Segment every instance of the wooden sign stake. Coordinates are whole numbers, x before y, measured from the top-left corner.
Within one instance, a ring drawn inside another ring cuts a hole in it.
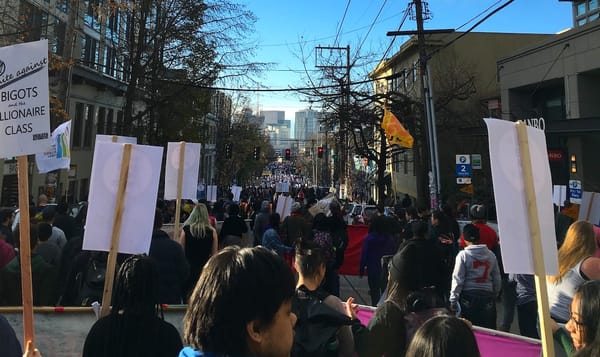
[[[20,247],[19,251],[20,257],[21,285],[22,296],[24,337],[23,342],[24,351],[28,341],[32,341],[32,347],[35,347],[34,336],[33,300],[32,285],[31,262],[30,229],[29,200],[28,164],[28,160],[27,156],[18,156],[18,182],[20,222],[19,226],[20,238]]]
[[[113,223],[112,235],[109,253],[107,263],[107,268],[105,276],[105,280],[100,316],[101,317],[107,316],[110,311],[114,278],[119,244],[121,227],[122,223],[122,218],[124,210],[124,199],[127,183],[132,150],[132,144],[123,144],[123,155],[121,165],[118,190],[117,193],[117,200]]]
[[[182,191],[184,171],[185,155],[185,143],[186,142],[182,141],[180,146],[178,174],[177,183],[177,191],[176,206],[174,226],[174,230],[173,239],[179,242],[180,228],[181,207]]]
[[[534,265],[535,281],[537,295],[538,315],[540,323],[542,346],[543,356],[548,357],[554,357],[555,355],[550,317],[544,259],[542,248],[541,234],[534,183],[526,124],[520,120],[516,125],[518,137],[521,165],[523,172],[523,178],[527,212],[528,216],[530,235],[532,243],[532,249]]]

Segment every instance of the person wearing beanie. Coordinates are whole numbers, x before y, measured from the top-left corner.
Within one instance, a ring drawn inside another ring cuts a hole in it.
[[[471,215],[472,223],[479,231],[479,242],[486,245],[488,249],[493,251],[498,248],[499,240],[498,236],[495,230],[489,226],[486,222],[486,214],[487,209],[485,205],[476,204],[471,207],[470,211]],[[464,237],[461,235],[459,243],[460,248],[466,247],[466,243]]]
[[[486,245],[480,242],[480,231],[474,224],[467,224],[463,229],[463,237],[467,247],[457,255],[453,272],[450,299],[451,310],[455,312],[462,312],[462,317],[468,319],[475,325],[492,329],[496,329],[496,307],[495,300],[501,288],[501,278],[496,256],[490,251]]]

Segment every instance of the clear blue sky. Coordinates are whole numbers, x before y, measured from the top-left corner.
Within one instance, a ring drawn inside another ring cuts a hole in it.
[[[308,70],[315,70],[315,46],[350,46],[353,57],[362,42],[361,54],[371,53],[375,55],[374,62],[380,60],[391,40],[385,32],[397,30],[409,0],[242,0],[258,19],[255,26],[258,49],[254,60],[273,63],[272,70],[267,71],[259,80],[263,85],[272,88],[304,87],[307,83],[297,71],[304,68],[299,58],[302,47],[308,57],[306,63]],[[478,26],[474,31],[485,32],[535,33],[556,33],[572,26],[571,3],[554,0],[516,0]],[[425,29],[450,28],[465,31],[494,9],[504,4],[508,0],[431,0],[427,2],[433,18],[425,22]],[[248,95],[254,110],[286,110],[286,119],[293,119],[295,111],[309,106],[305,98],[295,93],[263,93]],[[408,18],[401,30],[416,30],[416,23]],[[395,53],[407,37],[399,37],[394,44],[391,54]],[[348,4],[347,14],[341,22]],[[334,42],[341,24],[336,44]],[[365,79],[354,77],[355,81]]]

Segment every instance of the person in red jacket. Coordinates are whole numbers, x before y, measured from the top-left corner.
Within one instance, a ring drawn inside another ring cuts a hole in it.
[[[486,222],[486,207],[483,205],[472,205],[470,211],[473,225],[478,228],[479,232],[479,244],[485,244],[489,250],[495,251],[499,243],[498,235],[494,229],[489,226]],[[460,248],[466,248],[466,243],[462,234],[461,235],[459,243]]]

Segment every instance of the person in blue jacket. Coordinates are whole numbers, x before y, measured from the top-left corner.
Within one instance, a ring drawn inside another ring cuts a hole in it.
[[[208,261],[190,298],[185,316],[183,337],[186,347],[180,352],[179,357],[289,357],[293,342],[293,331],[297,318],[292,311],[291,300],[295,290],[295,279],[290,267],[282,258],[272,251],[263,247],[243,248],[232,246],[224,249]]]

